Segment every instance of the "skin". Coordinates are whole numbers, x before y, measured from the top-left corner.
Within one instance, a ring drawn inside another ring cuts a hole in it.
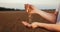
[[[58,11],[54,11],[56,12],[52,14],[53,13],[48,13],[40,10],[33,6],[28,4],[24,4],[28,6],[26,6],[27,11],[26,9],[27,12],[32,14],[35,13],[39,14],[41,16],[47,20],[49,20],[51,23],[57,23],[55,22],[56,20],[56,19]],[[22,25],[23,24],[28,27],[32,27],[33,29],[39,27],[41,27],[46,28],[46,29],[55,31],[60,32],[60,25],[58,24],[51,24],[43,23],[35,22],[31,23],[31,24],[24,21],[22,21]],[[28,8],[29,8],[29,9],[28,10]],[[48,15],[48,16],[47,17],[47,15]]]
[[[25,8],[26,12],[31,14],[36,13],[43,17],[44,18],[52,23],[55,23],[57,12],[56,10],[55,13],[48,13],[44,11],[40,10],[33,6],[28,4],[25,4],[26,7]],[[48,16],[47,17],[47,15],[48,15]]]
[[[38,27],[42,27],[49,30],[54,31],[60,32],[60,25],[58,24],[50,24],[44,23],[34,22],[30,24],[26,22],[23,21],[22,23],[26,26],[28,27],[32,27],[34,29]]]

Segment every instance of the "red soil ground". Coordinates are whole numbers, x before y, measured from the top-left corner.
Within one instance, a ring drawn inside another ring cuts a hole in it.
[[[29,20],[28,15],[29,14],[23,11],[0,11],[0,32],[51,32],[45,29],[41,28],[39,28],[33,29],[25,27],[25,26],[20,22],[25,21],[29,22],[28,18]],[[39,22],[50,23],[48,21],[37,14],[32,14],[32,22],[36,22],[35,21]]]

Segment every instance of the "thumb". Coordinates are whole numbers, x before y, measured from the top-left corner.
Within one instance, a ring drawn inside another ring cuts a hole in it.
[[[25,4],[25,9],[27,13],[29,9],[29,4]]]
[[[33,29],[37,27],[37,25],[33,24],[31,24],[31,26]]]

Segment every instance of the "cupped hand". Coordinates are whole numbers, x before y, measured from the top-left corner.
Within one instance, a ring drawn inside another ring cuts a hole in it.
[[[22,20],[22,24],[28,27],[31,27],[31,24],[27,23],[29,22],[23,21]]]
[[[28,22],[24,21],[22,21],[22,25],[23,24],[28,27],[30,28],[34,28],[33,29],[38,27],[38,22],[34,22],[30,24]]]

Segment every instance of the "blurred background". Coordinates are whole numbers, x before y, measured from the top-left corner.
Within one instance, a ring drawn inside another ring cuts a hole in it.
[[[60,0],[0,0],[0,11],[7,10],[8,10],[12,11],[10,10],[15,11],[24,11],[25,10],[24,5],[25,4],[30,4],[35,6],[39,9],[45,10],[49,10],[52,9],[52,10],[56,9],[56,8],[58,5],[60,1]]]
[[[26,27],[20,22],[25,21],[26,21],[30,23],[29,20],[30,18],[28,16],[30,15],[26,12],[25,11],[24,4],[29,4],[33,5],[38,9],[42,9],[40,10],[45,11],[49,13],[54,13],[55,9],[56,9],[60,2],[60,0],[0,0],[0,32],[52,32],[43,28],[41,28],[31,29]],[[51,23],[49,21],[37,14],[32,14],[31,16],[31,20],[33,20],[30,22],[38,22],[47,23]],[[47,16],[48,16],[48,15],[47,14]]]

